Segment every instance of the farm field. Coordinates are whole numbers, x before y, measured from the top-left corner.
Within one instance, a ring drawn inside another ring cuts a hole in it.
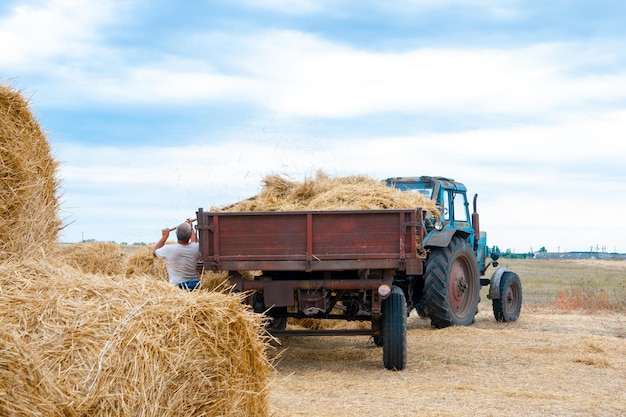
[[[189,294],[168,284],[164,263],[154,259],[149,246],[90,241],[82,244],[58,245],[58,234],[62,226],[56,169],[46,138],[19,92],[3,87],[2,160],[8,164],[0,191],[2,204],[0,250],[2,322],[0,326],[0,415],[59,415],[137,415],[354,416],[452,416],[499,415],[619,416],[626,410],[626,315],[625,261],[507,261],[523,280],[525,301],[520,320],[510,324],[496,323],[485,290],[475,326],[434,330],[427,321],[411,315],[408,328],[408,369],[397,373],[382,369],[382,352],[366,337],[340,338],[284,338],[281,345],[268,346],[261,317],[241,305],[242,299],[210,290],[222,287],[227,274],[203,274],[202,290]],[[303,196],[325,195],[321,203],[344,201],[333,194],[341,187],[340,196],[353,195],[365,178],[348,176],[339,183],[321,173],[301,184],[275,176],[266,177],[263,193],[242,203],[258,209],[265,200],[279,205],[268,210],[298,209]],[[422,204],[401,202],[400,207],[416,207]],[[381,193],[367,193],[379,200]],[[290,197],[276,201],[276,195]]]
[[[408,367],[402,372],[386,371],[382,365],[382,352],[366,337],[285,337],[273,352],[276,357],[275,369],[269,390],[270,410],[275,416],[476,416],[624,416],[626,410],[626,261],[615,261],[502,260],[501,265],[507,265],[521,276],[525,300],[518,322],[503,324],[494,320],[486,288],[482,289],[479,313],[473,326],[436,330],[413,312],[408,321]]]

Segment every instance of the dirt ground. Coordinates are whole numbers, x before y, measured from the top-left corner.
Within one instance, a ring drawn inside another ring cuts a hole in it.
[[[482,301],[475,325],[437,330],[430,327],[429,321],[412,314],[408,321],[408,361],[406,369],[400,372],[384,370],[382,363],[382,350],[376,347],[368,337],[285,337],[277,351],[276,371],[269,392],[270,411],[276,416],[504,416],[626,416],[626,315],[622,313],[575,314],[536,309],[522,312],[518,322],[503,324],[495,321],[489,304]]]

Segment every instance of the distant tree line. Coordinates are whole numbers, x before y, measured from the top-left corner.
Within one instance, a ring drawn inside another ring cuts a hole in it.
[[[506,249],[503,253],[498,246],[493,246],[489,252],[497,254],[502,258],[513,259],[522,259],[533,258],[535,257],[535,253],[532,249],[528,252],[522,253],[515,253],[510,249]],[[542,246],[537,252],[542,253],[547,252],[546,248]]]

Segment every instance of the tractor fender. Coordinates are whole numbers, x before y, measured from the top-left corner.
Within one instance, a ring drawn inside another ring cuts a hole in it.
[[[487,296],[488,299],[495,300],[500,298],[500,282],[503,274],[508,270],[508,266],[503,266],[494,271],[490,280],[490,285],[489,292]]]
[[[443,248],[448,247],[452,239],[455,235],[459,235],[466,239],[470,235],[466,232],[452,228],[444,229],[440,231],[432,230],[424,240],[423,244],[425,248],[430,247],[438,247]]]
[[[444,229],[440,231],[433,231],[425,238],[423,243],[424,247],[447,247],[449,244],[456,231],[455,229]]]

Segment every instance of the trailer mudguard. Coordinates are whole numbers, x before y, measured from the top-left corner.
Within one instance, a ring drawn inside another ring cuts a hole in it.
[[[500,298],[500,282],[503,274],[508,270],[508,266],[503,266],[494,271],[490,280],[490,286],[488,296],[487,294],[488,299],[495,300]]]

